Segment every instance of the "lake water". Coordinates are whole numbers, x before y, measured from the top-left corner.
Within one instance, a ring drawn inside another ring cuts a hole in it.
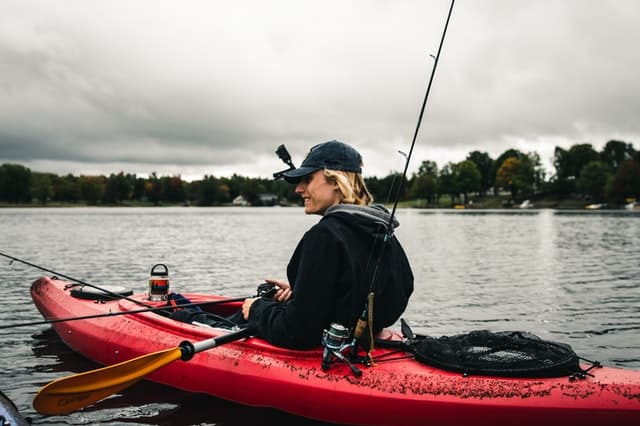
[[[400,210],[397,234],[411,260],[417,287],[404,317],[417,333],[439,336],[478,329],[503,330],[527,330],[539,336],[569,343],[579,355],[615,366],[640,369],[640,215],[636,212],[607,212],[528,210],[498,211]],[[0,209],[0,251],[65,275],[97,285],[123,285],[136,291],[145,291],[150,268],[154,263],[167,263],[173,291],[218,293],[230,296],[251,296],[264,278],[285,278],[286,263],[303,232],[319,220],[317,216],[306,216],[300,208],[49,208],[45,209]],[[249,408],[207,396],[194,395],[144,381],[100,404],[69,416],[45,417],[34,412],[30,400],[43,385],[54,379],[97,367],[69,350],[46,324],[0,330],[3,358],[0,387],[35,424],[145,424],[168,425],[211,424],[236,425],[285,422],[310,425],[315,423],[267,409]],[[18,324],[42,319],[30,300],[29,285],[45,271],[0,257],[0,288],[4,296],[4,308],[0,312],[1,324]]]

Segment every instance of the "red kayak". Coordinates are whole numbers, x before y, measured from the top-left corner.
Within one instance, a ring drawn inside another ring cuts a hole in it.
[[[362,375],[358,378],[345,363],[335,363],[326,372],[321,368],[322,350],[296,351],[275,347],[258,338],[248,338],[198,353],[189,361],[175,361],[145,376],[150,380],[187,391],[203,393],[250,406],[275,408],[293,414],[323,421],[351,424],[387,425],[462,424],[487,425],[507,425],[576,424],[581,426],[610,424],[621,425],[640,425],[640,371],[608,367],[594,368],[586,378],[573,380],[568,377],[546,378],[512,378],[464,375],[427,366],[409,357],[388,356],[394,349],[377,348],[372,355],[380,361],[369,367],[362,366]],[[227,330],[179,322],[153,312],[143,312],[53,323],[53,327],[65,343],[75,351],[92,360],[105,365],[111,365],[153,352],[175,347],[185,340],[196,342],[227,334]],[[52,319],[141,310],[131,299],[158,306],[166,302],[148,302],[146,294],[136,294],[126,298],[98,303],[92,300],[71,295],[75,286],[67,282],[43,277],[34,282],[31,291],[34,303],[46,319]],[[227,315],[240,308],[240,302],[205,307],[221,315]],[[219,295],[183,294],[193,302],[224,300]]]

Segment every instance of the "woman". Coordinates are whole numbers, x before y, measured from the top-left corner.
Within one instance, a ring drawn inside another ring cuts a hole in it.
[[[374,289],[373,329],[375,333],[396,322],[406,307],[413,288],[413,274],[403,249],[388,227],[391,215],[381,206],[369,206],[372,199],[361,175],[362,160],[360,154],[349,145],[335,140],[314,146],[300,167],[284,173],[285,180],[296,185],[295,191],[304,199],[304,213],[322,215],[321,220],[305,233],[295,250],[287,267],[288,282],[276,280],[266,280],[279,288],[273,299],[259,298],[246,299],[242,308],[243,317],[257,330],[256,335],[275,345],[296,349],[306,349],[320,344],[323,331],[334,321],[352,329],[364,308],[370,288]],[[393,229],[399,224],[394,219]],[[390,235],[385,244],[384,237]]]

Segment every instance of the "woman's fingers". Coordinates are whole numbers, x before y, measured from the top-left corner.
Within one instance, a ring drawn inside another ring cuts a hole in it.
[[[280,280],[272,279],[265,279],[265,283],[266,282],[270,284],[273,284],[277,286],[281,289],[290,289],[290,286],[288,282]]]
[[[274,296],[274,300],[281,303],[286,301],[290,298],[291,294],[291,290],[288,288],[286,289],[279,289]]]
[[[278,287],[277,291],[273,297],[273,301],[274,300],[280,303],[284,302],[290,299],[292,292],[291,288],[289,283],[285,281],[273,279],[265,279],[265,282],[272,284]]]

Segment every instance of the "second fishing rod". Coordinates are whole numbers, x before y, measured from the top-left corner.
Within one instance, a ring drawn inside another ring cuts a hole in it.
[[[240,302],[249,297],[272,297],[276,290],[274,285],[266,283],[258,284],[255,296],[253,295],[210,301],[192,302],[182,301],[175,305],[168,302],[166,305],[148,304],[140,300],[128,297],[125,293],[116,292],[104,286],[95,285],[72,277],[14,256],[0,252],[0,256],[10,259],[11,263],[18,262],[52,274],[57,278],[62,278],[75,283],[68,286],[73,296],[85,299],[91,299],[101,301],[117,300],[124,299],[144,308],[125,311],[116,311],[103,314],[99,314],[61,318],[48,318],[44,320],[11,324],[0,324],[0,329],[15,328],[43,324],[52,324],[60,322],[134,314],[149,312],[157,312],[161,314],[170,312],[177,308],[199,307],[236,302]],[[153,267],[151,271],[149,300],[157,302],[168,300],[159,298],[152,298],[152,294],[168,296],[168,271],[165,265],[159,264]],[[97,292],[91,292],[84,290],[84,286],[97,290]],[[159,267],[159,273],[156,272],[157,266],[163,266],[164,270]],[[71,288],[80,286],[80,290]]]
[[[384,256],[386,247],[393,236],[396,210],[405,184],[408,169],[417,139],[424,115],[427,103],[441,54],[453,9],[455,0],[452,0],[448,12],[436,55],[431,55],[434,59],[433,65],[415,129],[409,151],[406,158],[402,175],[396,193],[386,230],[386,234],[381,247],[373,247],[372,252],[378,252],[372,275],[368,296],[363,310],[356,324],[354,332],[354,336],[357,340],[362,338],[365,330],[369,330],[367,355],[369,360],[372,360],[371,353],[374,347],[373,322],[373,316],[374,302],[378,272]]]

